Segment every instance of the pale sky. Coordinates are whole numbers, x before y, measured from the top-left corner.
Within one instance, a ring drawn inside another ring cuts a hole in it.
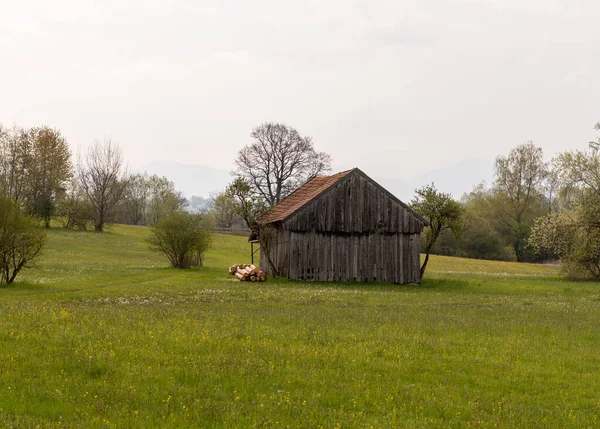
[[[236,152],[249,141],[250,129],[266,120],[283,122],[314,138],[317,149],[331,153],[335,171],[358,166],[370,175],[407,180],[423,172],[472,158],[492,159],[528,139],[543,147],[547,158],[563,150],[583,148],[597,135],[592,126],[600,120],[600,2],[594,0],[489,0],[362,1],[334,0],[176,1],[0,0],[0,124],[28,126],[46,124],[60,129],[76,151],[107,135],[122,146],[131,167],[160,159],[232,170]]]

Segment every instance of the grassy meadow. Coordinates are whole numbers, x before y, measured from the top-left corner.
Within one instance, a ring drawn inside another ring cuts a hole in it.
[[[168,269],[166,259],[149,251],[143,239],[149,230],[138,227],[116,226],[106,234],[50,229],[47,247],[36,268],[24,271],[15,285],[0,289],[0,427],[325,427],[508,427],[595,427],[600,411],[600,284],[570,282],[561,278],[558,267],[433,257],[422,285],[303,283],[278,279],[260,283],[240,282],[226,274],[228,265],[249,260],[249,247],[245,237],[218,234],[202,268],[187,270]]]

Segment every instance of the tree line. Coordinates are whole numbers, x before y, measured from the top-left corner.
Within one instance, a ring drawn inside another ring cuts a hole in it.
[[[128,173],[121,148],[110,140],[95,143],[74,161],[68,143],[59,130],[44,126],[28,128],[17,127],[7,128],[0,125],[0,193],[14,202],[27,213],[43,219],[45,226],[49,228],[51,219],[55,217],[67,228],[93,229],[102,232],[107,224],[112,222],[136,225],[154,225],[161,219],[184,208],[187,202],[182,193],[176,190],[175,184],[166,178],[155,175]]]
[[[600,278],[600,138],[589,143],[589,150],[566,151],[546,163],[542,148],[530,142],[519,145],[495,160],[493,183],[476,185],[472,191],[455,200],[451,195],[441,192],[432,183],[417,190],[410,206],[425,217],[430,223],[422,237],[422,249],[426,255],[421,271],[424,273],[430,253],[484,259],[524,262],[539,262],[561,260],[568,275],[577,278]],[[330,171],[331,156],[315,150],[311,137],[302,137],[297,130],[284,124],[266,123],[255,128],[251,134],[251,143],[240,150],[235,161],[236,176],[225,192],[216,196],[214,211],[218,225],[228,227],[241,220],[261,238],[263,252],[272,247],[273,233],[256,222],[258,217],[310,178]],[[594,128],[600,131],[600,122]]]
[[[424,203],[432,200],[432,192],[427,197],[427,186],[419,190],[411,205],[431,219],[444,219],[443,226],[437,233],[433,224],[422,237],[422,248],[432,253],[473,258],[525,262],[539,262],[560,260],[567,274],[573,278],[600,278],[600,138],[589,143],[588,149],[562,152],[548,162],[544,162],[543,149],[530,142],[515,147],[506,156],[500,155],[495,159],[494,180],[490,187],[481,183],[455,203],[461,208],[447,219],[429,207],[423,210]],[[453,197],[436,191],[435,197],[447,201]],[[600,123],[594,127],[600,131]]]
[[[164,177],[145,174],[129,174],[123,158],[122,150],[110,140],[95,143],[74,162],[68,143],[59,130],[46,126],[26,128],[15,126],[8,128],[0,125],[0,284],[11,284],[22,269],[29,266],[41,252],[45,242],[44,228],[49,228],[52,219],[56,219],[66,228],[92,229],[103,233],[107,224],[114,222],[139,225],[159,226],[163,220],[181,213],[186,204],[186,200],[173,183]],[[195,244],[180,261],[183,266],[199,265],[210,240],[206,235],[194,231],[196,239],[201,236],[203,245]],[[197,229],[198,225],[206,226],[204,220],[195,219],[191,222],[187,219],[179,218],[189,226]],[[152,241],[153,248],[161,247]]]
[[[0,208],[22,228],[30,224],[14,213],[38,216],[48,228],[53,217],[59,219],[65,228],[92,228],[101,233],[110,222],[156,226],[152,246],[165,252],[167,241],[157,235],[161,227],[174,233],[184,224],[191,231],[206,230],[215,225],[224,228],[243,225],[260,238],[262,251],[268,256],[276,237],[271,227],[258,224],[259,217],[305,182],[331,170],[331,155],[316,150],[311,138],[284,124],[267,122],[254,128],[250,135],[251,141],[237,153],[235,177],[225,191],[212,196],[213,208],[198,219],[188,219],[182,212],[188,202],[168,179],[154,175],[128,173],[121,149],[109,140],[95,143],[74,162],[66,140],[58,130],[45,126],[29,128],[0,128]],[[493,184],[480,184],[458,201],[429,184],[419,189],[410,205],[430,222],[422,238],[422,247],[427,256],[421,270],[424,274],[430,253],[478,258],[525,262],[537,262],[560,259],[570,277],[600,278],[600,138],[589,143],[589,149],[561,153],[549,162],[545,162],[542,149],[530,142],[517,146],[507,154],[496,157]],[[199,261],[210,240],[205,238],[203,244],[197,236],[182,255],[168,256],[174,265],[189,266]],[[0,261],[10,259],[0,252]],[[10,209],[8,201],[19,210]],[[600,122],[594,128],[600,131]],[[4,280],[13,274],[4,274]]]

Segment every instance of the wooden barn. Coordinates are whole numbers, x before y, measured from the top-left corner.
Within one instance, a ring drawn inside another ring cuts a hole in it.
[[[401,283],[420,283],[420,235],[427,221],[360,170],[356,168],[329,176],[316,177],[300,187],[259,219],[261,225],[271,224],[277,230],[277,241],[270,253],[272,262],[280,275],[299,280],[330,281],[371,281]],[[261,269],[271,271],[264,252],[261,252]]]

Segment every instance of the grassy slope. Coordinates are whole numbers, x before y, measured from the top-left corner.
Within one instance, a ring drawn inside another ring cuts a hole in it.
[[[209,426],[232,427],[261,426],[332,426],[563,427],[593,427],[600,412],[600,356],[598,352],[600,308],[598,284],[565,282],[555,267],[433,257],[422,286],[304,283],[281,280],[262,283],[242,283],[226,275],[226,266],[249,259],[245,238],[218,234],[204,269],[170,270],[160,256],[149,253],[143,241],[147,229],[118,226],[108,235],[55,229],[50,232],[48,248],[37,269],[25,272],[16,286],[0,289],[0,426],[84,426],[155,427]]]

